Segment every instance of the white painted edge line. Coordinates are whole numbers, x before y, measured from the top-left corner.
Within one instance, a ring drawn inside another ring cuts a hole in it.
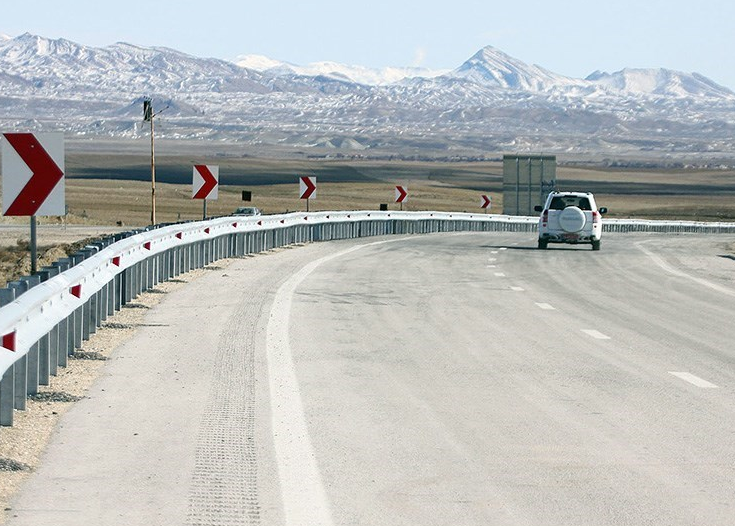
[[[505,273],[500,272],[496,272],[493,274],[497,277],[504,277],[506,276]]]
[[[582,329],[581,331],[590,336],[596,339],[602,340],[606,340],[611,339],[610,337],[596,330],[590,329]]]
[[[668,263],[660,256],[654,253],[643,245],[644,242],[639,242],[634,245],[647,256],[657,265],[665,271],[672,275],[688,279],[702,286],[731,296],[735,296],[735,291],[728,288],[698,277],[690,275],[682,271],[675,268]]]
[[[333,519],[309,433],[289,341],[290,314],[295,290],[314,270],[324,263],[365,247],[398,241],[407,238],[402,238],[359,245],[309,263],[283,283],[276,293],[271,309],[266,331],[266,351],[269,381],[273,440],[283,501],[285,525],[333,526]]]
[[[703,388],[710,389],[714,389],[718,388],[718,386],[707,381],[690,373],[686,372],[668,372],[672,375],[681,379],[698,387]]]
[[[543,310],[556,310],[553,306],[547,303],[538,303],[537,301],[536,305]]]
[[[525,289],[521,287],[517,286],[511,286],[510,288],[512,291],[521,292],[525,291]]]

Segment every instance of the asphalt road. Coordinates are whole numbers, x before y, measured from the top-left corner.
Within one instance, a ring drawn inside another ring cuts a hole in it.
[[[555,245],[541,252],[530,235],[490,233],[381,238],[316,244],[235,261],[173,293],[151,312],[135,338],[118,350],[89,396],[66,414],[43,462],[13,506],[11,525],[387,525],[732,525],[735,515],[735,281],[735,263],[725,249],[732,236],[606,235],[601,251]]]

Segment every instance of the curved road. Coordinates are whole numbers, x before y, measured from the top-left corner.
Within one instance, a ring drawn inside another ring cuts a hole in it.
[[[531,235],[490,233],[379,238],[316,244],[238,260],[174,292],[148,314],[147,326],[116,352],[89,396],[66,414],[42,465],[14,504],[10,525],[363,525],[730,525],[735,517],[735,289],[735,262],[726,250],[734,236],[607,235],[601,251],[557,245],[539,252]]]

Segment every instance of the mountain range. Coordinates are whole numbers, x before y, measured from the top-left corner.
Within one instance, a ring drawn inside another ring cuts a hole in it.
[[[98,49],[65,40],[26,34],[13,38],[0,36],[0,126],[7,131],[63,130],[71,137],[144,138],[148,132],[142,124],[142,97],[152,97],[155,110],[167,108],[157,119],[157,136],[172,139],[198,139],[238,144],[243,152],[300,151],[308,155],[387,156],[410,158],[482,158],[506,152],[545,152],[577,157],[651,156],[665,159],[730,160],[735,158],[735,93],[701,75],[662,69],[624,69],[615,73],[595,72],[584,79],[571,78],[514,58],[489,45],[451,71],[434,71],[417,68],[386,68],[381,70],[324,62],[301,66],[254,55],[239,56],[234,62],[193,56],[172,49],[120,43]]]

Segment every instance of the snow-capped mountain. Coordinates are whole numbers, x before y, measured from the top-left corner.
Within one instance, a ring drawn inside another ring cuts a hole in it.
[[[251,89],[255,91],[266,91],[258,82],[260,76],[226,61],[198,58],[167,48],[148,48],[122,43],[115,44],[104,48],[87,47],[64,39],[51,40],[29,34],[25,34],[0,43],[0,62],[3,72],[32,82],[40,92],[77,91],[86,96],[101,91],[121,91],[142,90],[146,92],[162,92],[200,90],[220,91],[230,89]]]
[[[434,156],[491,156],[506,151],[540,151],[576,155],[655,151],[667,156],[693,155],[735,158],[735,93],[702,76],[661,69],[640,70],[626,69],[612,74],[596,72],[585,79],[570,78],[520,61],[492,47],[485,47],[451,72],[439,72],[401,68],[372,69],[326,62],[299,66],[259,56],[242,56],[235,62],[196,57],[171,49],[119,43],[101,49],[27,34],[0,40],[0,124],[4,130],[38,130],[61,129],[80,136],[138,137],[146,134],[141,124],[142,96],[152,96],[156,108],[168,106],[157,127],[162,137],[212,139],[235,142],[254,148],[333,149],[365,155]]]
[[[667,69],[637,69],[627,68],[612,74],[596,71],[585,79],[612,89],[642,95],[657,95],[667,97],[728,97],[734,95],[731,91],[696,73],[688,74]]]
[[[268,76],[282,76],[295,75],[312,77],[321,76],[350,81],[359,84],[376,86],[393,84],[408,78],[430,78],[445,74],[446,70],[433,70],[425,68],[411,67],[388,67],[377,69],[326,61],[312,63],[302,66],[275,60],[259,55],[241,55],[236,60],[236,64],[244,68],[260,72]]]
[[[506,54],[491,46],[486,46],[458,68],[445,76],[449,78],[463,78],[474,82],[499,88],[538,92],[560,87],[575,86],[584,84],[578,80],[556,74],[536,65],[529,65]]]

